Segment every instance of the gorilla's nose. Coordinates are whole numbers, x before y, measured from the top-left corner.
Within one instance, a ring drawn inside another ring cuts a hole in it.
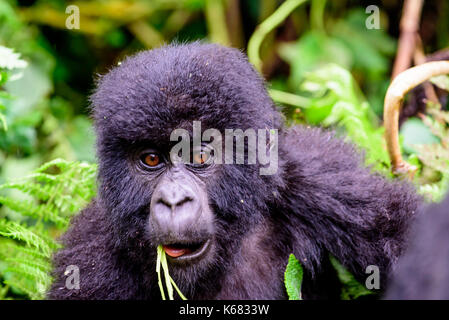
[[[150,207],[150,220],[156,224],[160,229],[160,231],[170,233],[183,233],[189,229],[198,220],[201,215],[201,204],[191,185],[187,183],[181,183],[171,180],[167,180],[159,184],[159,187],[155,189]]]
[[[191,189],[182,186],[178,184],[171,185],[167,184],[163,186],[159,189],[160,194],[159,198],[157,202],[168,207],[173,211],[183,206],[189,202],[194,201],[194,195]]]

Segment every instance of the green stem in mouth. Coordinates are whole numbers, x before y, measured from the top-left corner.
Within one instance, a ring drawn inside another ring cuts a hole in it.
[[[158,283],[161,293],[162,299],[165,300],[167,300],[166,299],[162,282],[161,277],[160,269],[161,263],[161,256],[166,254],[165,253],[161,245],[159,245],[157,249],[157,256],[156,267],[156,271],[158,275]]]
[[[170,281],[170,277],[168,269],[168,265],[165,252],[163,251],[162,250],[161,261],[162,268],[164,272],[165,285],[167,290],[169,300],[174,300],[173,293],[173,287]]]
[[[166,297],[164,291],[163,284],[161,278],[161,265],[164,273],[165,283],[169,299],[170,300],[174,300],[173,293],[173,286],[179,295],[183,300],[187,300],[169,274],[168,265],[166,255],[161,245],[157,246],[157,252],[156,271],[158,275],[158,283],[161,293],[162,299],[166,301]]]
[[[181,298],[183,300],[187,300],[187,299],[182,293],[174,281],[171,277],[170,275],[170,280],[173,285],[173,286]]]

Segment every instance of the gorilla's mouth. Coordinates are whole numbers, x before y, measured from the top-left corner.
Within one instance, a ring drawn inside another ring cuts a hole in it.
[[[167,255],[172,259],[169,260],[180,261],[185,261],[190,260],[197,259],[203,256],[209,249],[211,240],[207,238],[207,240],[201,242],[191,243],[174,243],[162,245],[163,249]]]

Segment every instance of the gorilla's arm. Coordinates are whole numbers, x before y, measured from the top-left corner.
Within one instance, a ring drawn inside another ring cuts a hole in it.
[[[316,266],[320,266],[325,255],[331,254],[336,258],[360,280],[364,279],[368,276],[365,272],[367,265],[376,265],[380,269],[382,286],[386,279],[386,275],[402,250],[402,245],[409,221],[416,211],[420,200],[410,185],[397,181],[392,181],[373,173],[363,165],[363,160],[354,147],[335,137],[333,133],[317,129],[308,129],[297,127],[286,132],[282,146],[286,146],[288,150],[284,150],[287,161],[284,165],[284,173],[288,182],[282,201],[289,207],[287,211],[292,212],[290,226],[292,235],[300,235],[293,246],[298,258],[313,272]],[[295,231],[302,227],[303,232]],[[308,244],[304,245],[306,236]]]

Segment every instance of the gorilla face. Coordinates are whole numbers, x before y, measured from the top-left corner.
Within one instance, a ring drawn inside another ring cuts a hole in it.
[[[215,129],[223,135],[226,129],[264,129],[279,128],[282,122],[265,90],[263,81],[247,62],[243,54],[237,50],[211,45],[192,44],[148,51],[126,60],[100,79],[97,90],[92,97],[93,113],[97,134],[97,146],[99,161],[99,199],[111,215],[111,221],[119,222],[110,227],[118,234],[116,245],[123,248],[129,258],[154,264],[151,254],[155,254],[157,245],[162,245],[167,255],[174,279],[181,277],[189,283],[213,270],[216,275],[218,264],[222,270],[243,238],[268,215],[267,199],[276,194],[275,176],[260,177],[258,164],[218,165],[211,160],[216,154],[206,152],[206,145],[192,146],[188,161],[177,161],[170,151],[177,142],[169,140],[174,129],[184,129],[193,140],[193,121],[200,121],[202,133],[208,129]],[[153,266],[147,265],[142,268],[154,270]],[[244,87],[238,83],[248,83]]]
[[[206,154],[202,149],[193,151],[192,157],[193,161],[186,164],[180,161],[171,161],[172,157],[156,150],[146,150],[139,155],[137,165],[144,174],[154,175],[157,182],[150,202],[149,219],[149,233],[153,243],[162,245],[171,263],[193,263],[205,257],[209,252],[212,245],[214,229],[213,224],[213,214],[209,205],[206,184],[203,179],[213,171],[211,159],[206,159]]]

